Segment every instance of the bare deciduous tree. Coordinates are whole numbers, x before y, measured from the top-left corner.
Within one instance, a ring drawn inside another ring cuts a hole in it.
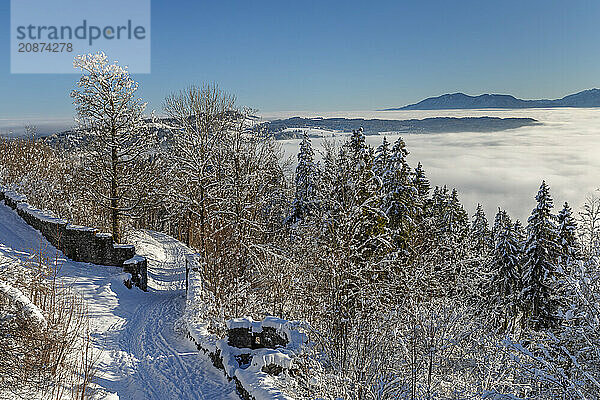
[[[599,244],[600,234],[600,198],[594,194],[588,196],[582,208],[579,212],[579,221],[580,239],[585,255],[592,255],[594,247]]]

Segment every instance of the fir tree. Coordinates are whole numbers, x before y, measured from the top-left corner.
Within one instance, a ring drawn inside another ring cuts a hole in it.
[[[382,198],[381,181],[373,170],[374,157],[372,149],[366,143],[362,130],[357,130],[335,155],[331,150],[326,154],[323,178],[323,186],[328,194],[328,210],[323,219],[323,227],[320,240],[323,244],[325,253],[337,260],[328,272],[328,278],[332,283],[330,297],[335,310],[332,320],[333,329],[346,335],[356,321],[357,315],[361,312],[367,312],[379,303],[379,299],[387,296],[386,291],[381,289],[390,282],[390,274],[384,259],[391,250],[388,220],[382,209]]]
[[[557,312],[560,304],[560,298],[557,292],[556,262],[560,249],[555,221],[555,217],[552,213],[553,201],[550,195],[548,187],[544,180],[536,197],[537,204],[528,220],[528,235],[524,249],[523,289],[521,293],[522,306],[525,317],[524,323],[536,330],[554,326],[558,320]]]
[[[567,266],[579,257],[579,246],[577,238],[577,224],[574,218],[570,207],[567,202],[565,202],[563,208],[559,213],[557,217],[559,241],[561,249],[561,257],[564,266]]]
[[[296,168],[295,179],[295,196],[293,204],[293,211],[291,221],[294,222],[305,219],[308,216],[318,207],[317,191],[318,185],[318,168],[314,161],[314,152],[308,134],[304,131],[303,139],[300,145],[300,149],[298,155],[298,164]]]
[[[527,237],[525,228],[521,222],[518,218],[515,222],[514,226],[514,230],[519,242],[522,248],[524,242],[526,238]]]
[[[478,203],[476,211],[474,215],[471,227],[471,245],[474,251],[480,254],[486,252],[492,245],[491,234],[486,216],[482,206]]]
[[[424,200],[428,198],[430,190],[431,190],[429,181],[426,177],[425,172],[423,168],[421,163],[419,162],[414,172],[414,185],[417,189],[418,194],[421,199]]]
[[[455,234],[457,238],[463,238],[467,232],[468,226],[468,214],[464,209],[458,198],[458,193],[456,189],[453,189],[450,198],[445,216],[445,222],[446,230]]]
[[[347,148],[350,158],[354,165],[353,164],[354,171],[362,171],[368,168],[372,169],[373,149],[366,145],[366,140],[363,131],[363,127],[353,131],[353,132],[348,143],[344,146]]]
[[[522,254],[520,241],[514,226],[511,222],[509,217],[504,210],[499,218],[500,224],[497,228],[497,238],[494,249],[492,266],[491,293],[491,297],[494,309],[498,317],[502,329],[506,331],[512,318],[516,317],[517,309],[518,298],[521,288],[521,276],[520,263]]]
[[[366,143],[362,129],[354,131],[349,141],[342,146],[335,160],[326,161],[326,173],[324,178],[334,180],[326,185],[330,190],[331,213],[326,219],[328,235],[334,234],[338,236],[337,243],[343,242],[349,245],[349,254],[355,263],[363,265],[381,254],[382,247],[387,248],[387,239],[380,239],[388,234],[388,220],[382,209],[381,181],[375,174],[373,170],[373,151]]]
[[[499,233],[503,228],[505,224],[504,219],[507,215],[505,211],[498,208],[498,210],[495,216],[494,221],[491,232],[492,234],[492,239],[494,243],[497,241]]]
[[[373,169],[376,175],[383,179],[384,174],[388,168],[390,161],[390,156],[391,154],[389,144],[386,137],[384,136],[382,143],[375,151],[375,156]]]
[[[388,163],[382,178],[383,186],[384,209],[389,219],[389,226],[392,232],[396,245],[403,250],[407,250],[409,241],[416,228],[415,220],[418,213],[418,196],[416,188],[413,186],[412,173],[406,159],[408,152],[402,138],[398,138],[393,147],[390,153]]]
[[[447,187],[444,185],[443,187],[435,186],[432,196],[432,211],[433,217],[438,230],[442,231],[444,223],[444,217],[449,203],[450,197]]]

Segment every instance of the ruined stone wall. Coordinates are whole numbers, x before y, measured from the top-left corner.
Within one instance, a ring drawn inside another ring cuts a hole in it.
[[[100,233],[94,228],[73,225],[62,219],[56,218],[46,212],[37,209],[26,203],[26,197],[0,187],[0,201],[4,200],[5,204],[15,210],[27,224],[39,231],[53,246],[62,251],[65,256],[74,261],[121,267],[132,276],[131,281],[143,290],[147,292],[147,260],[143,257],[136,255],[134,246],[117,244],[113,241],[112,235],[105,233]]]

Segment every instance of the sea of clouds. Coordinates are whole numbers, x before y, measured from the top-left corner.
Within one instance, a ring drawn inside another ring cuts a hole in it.
[[[26,133],[26,126],[34,127],[35,129],[36,136],[46,136],[54,133],[72,129],[75,125],[73,117],[67,118],[48,118],[32,117],[26,118],[15,119],[11,118],[0,118],[0,136],[5,137],[23,137]]]
[[[548,109],[505,110],[469,110],[332,112],[328,113],[304,112],[287,112],[264,114],[264,119],[283,118],[293,116],[399,119],[422,118],[441,116],[465,117],[469,116],[528,117],[538,120],[542,125],[526,127],[493,133],[476,133],[470,132],[431,134],[402,134],[410,152],[409,162],[413,167],[421,161],[433,185],[447,185],[458,189],[461,200],[471,215],[479,202],[483,205],[490,221],[499,207],[507,210],[512,217],[526,220],[535,204],[535,196],[542,180],[548,182],[557,209],[567,200],[576,211],[588,195],[593,194],[600,185],[600,109],[552,108]],[[293,158],[297,154],[299,140],[282,141],[285,154]],[[375,147],[381,143],[382,136],[367,136],[368,143]],[[312,142],[316,150],[321,148],[324,139],[316,138]],[[389,141],[395,141],[399,135],[387,135]],[[338,136],[335,140],[340,144],[346,137]]]

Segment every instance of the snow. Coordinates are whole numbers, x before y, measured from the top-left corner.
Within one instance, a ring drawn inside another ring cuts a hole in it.
[[[138,240],[133,244],[146,243],[146,246],[136,246],[137,253],[148,258],[149,278],[149,292],[126,288],[122,282],[129,276],[119,268],[75,262],[67,259],[44,239],[41,234],[26,224],[14,211],[0,203],[0,255],[15,259],[28,259],[36,249],[44,248],[52,255],[58,255],[61,265],[60,276],[64,283],[72,285],[85,299],[88,306],[95,350],[98,356],[98,383],[101,397],[105,399],[239,399],[235,391],[235,384],[224,377],[222,372],[213,367],[209,358],[198,351],[182,332],[176,330],[176,322],[182,314],[185,305],[184,288],[185,267],[181,263],[180,253],[167,241],[165,246],[159,245],[164,237],[143,232],[138,234]]]
[[[24,195],[19,194],[13,191],[6,191],[5,193],[5,197],[11,200],[16,203],[22,202],[26,202],[27,201],[27,197]]]
[[[17,205],[17,209],[21,210],[28,214],[33,216],[42,221],[61,224],[65,224],[68,222],[62,219],[57,218],[49,212],[45,212],[31,206],[25,202],[19,202]]]
[[[144,261],[145,259],[144,257],[137,254],[133,257],[123,262],[124,265],[129,264],[134,264],[139,263]]]
[[[302,323],[298,321],[288,321],[271,316],[267,316],[262,323],[262,327],[270,327],[275,329],[279,333],[285,334],[288,340],[288,344],[286,349],[296,352],[300,351],[304,345],[308,343],[308,338],[306,334],[301,331]]]
[[[279,318],[268,316],[262,321],[255,321],[251,317],[235,318],[226,321],[226,329],[247,329],[254,333],[261,333],[267,327],[275,329],[280,335],[287,337],[289,344],[285,347],[275,349],[263,348],[258,349],[240,348],[229,346],[227,338],[219,339],[208,331],[209,322],[199,320],[199,316],[203,316],[202,307],[206,307],[208,293],[203,291],[201,275],[197,269],[192,267],[189,273],[189,282],[184,323],[191,337],[203,349],[214,354],[220,354],[223,366],[227,376],[237,378],[243,388],[253,397],[258,400],[267,399],[291,399],[278,389],[273,377],[262,371],[263,366],[276,365],[288,370],[293,367],[293,359],[307,342],[307,335],[297,329],[301,327],[301,322],[284,320]],[[249,366],[239,364],[237,357],[241,355],[251,355],[251,361]],[[194,266],[194,256],[187,255],[188,263]]]
[[[40,309],[26,296],[18,289],[0,280],[0,292],[5,296],[17,307],[24,317],[24,318],[33,322],[41,331],[47,328],[47,322]]]
[[[113,244],[114,249],[115,248],[126,249],[130,249],[134,247],[133,245],[127,244]]]
[[[243,354],[247,354],[251,353],[252,349],[242,349],[234,347],[228,345],[226,339],[221,339],[216,342],[216,346],[220,351],[224,368],[227,375],[231,377],[235,376],[236,370],[240,367],[235,357]]]
[[[252,360],[251,366],[259,372],[263,367],[271,365],[277,365],[283,368],[287,369],[291,369],[293,365],[293,359],[287,354],[282,353],[280,350],[268,349],[260,349],[255,351],[254,356]]]
[[[275,329],[277,333],[287,338],[288,344],[285,349],[295,352],[299,352],[301,349],[308,341],[307,335],[298,329],[302,327],[302,323],[298,321],[290,321],[271,316],[266,316],[263,321],[254,321],[251,317],[237,318],[231,319],[227,321],[227,328],[230,329],[242,328],[251,330],[254,333],[261,333],[264,327],[269,327]]]
[[[257,400],[293,400],[292,398],[286,395],[276,388],[273,382],[275,380],[264,372],[258,372],[253,369],[249,368],[245,370],[240,369],[236,370],[236,376],[242,385],[248,392],[249,394]]]
[[[68,224],[67,229],[79,231],[84,232],[96,232],[96,229],[89,227],[77,225]]]
[[[250,317],[244,317],[242,318],[236,318],[228,320],[226,324],[228,329],[237,329],[242,328],[247,329],[251,329],[252,332],[257,333],[262,332],[262,321],[255,321]]]

